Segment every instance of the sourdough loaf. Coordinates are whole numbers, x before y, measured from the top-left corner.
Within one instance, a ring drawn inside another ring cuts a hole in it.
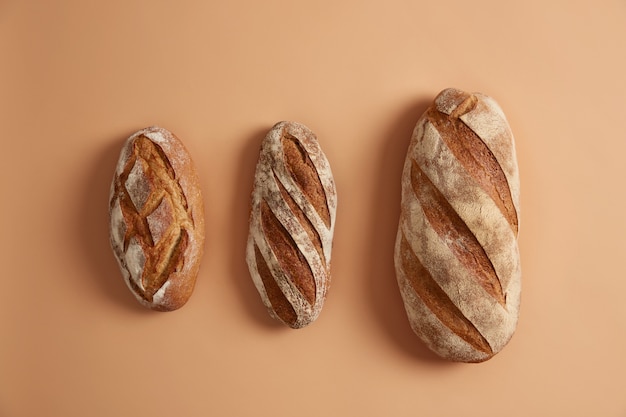
[[[521,273],[517,239],[519,226],[519,178],[513,136],[503,112],[493,99],[478,93],[470,94],[454,89],[446,89],[437,96],[433,104],[422,116],[414,129],[403,170],[401,212],[395,250],[396,275],[412,329],[437,354],[454,361],[479,362],[489,359],[506,345],[516,328],[520,303]]]
[[[330,261],[337,200],[335,186],[330,166],[314,134],[306,126],[293,122],[280,122],[271,129],[263,141],[255,174],[246,257],[252,279],[264,303],[271,315],[292,328],[301,328],[313,322],[318,316],[322,308],[330,282]]]
[[[154,310],[167,311],[178,309],[186,303],[193,291],[203,251],[204,233],[203,203],[198,178],[190,156],[181,141],[166,129],[154,126],[139,131],[129,137],[123,146],[112,182],[109,205],[110,211],[110,237],[111,245],[126,284],[141,304]]]

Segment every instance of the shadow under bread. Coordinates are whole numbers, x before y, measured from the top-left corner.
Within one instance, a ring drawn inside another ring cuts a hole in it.
[[[411,329],[397,281],[394,263],[394,251],[400,213],[401,191],[401,179],[407,151],[414,128],[418,120],[433,101],[429,98],[424,98],[410,104],[399,113],[396,119],[390,121],[388,128],[384,130],[381,140],[382,146],[379,152],[380,158],[378,166],[374,167],[377,171],[372,203],[371,235],[368,260],[370,264],[368,269],[369,273],[367,285],[372,306],[379,321],[379,325],[390,339],[403,351],[424,361],[442,365],[451,363],[433,353]]]
[[[77,232],[79,244],[92,267],[90,277],[97,291],[114,302],[138,312],[149,312],[149,310],[139,304],[125,283],[112,251],[109,236],[109,193],[115,170],[123,144],[131,133],[114,138],[91,156],[91,163],[87,165],[89,170],[80,177],[84,178],[79,209],[79,219]]]
[[[237,175],[235,180],[233,197],[230,214],[231,222],[230,229],[231,233],[230,244],[231,262],[230,269],[233,280],[240,297],[243,308],[253,320],[263,326],[273,329],[289,329],[271,317],[260,296],[251,278],[246,259],[246,252],[249,230],[249,220],[251,205],[251,194],[253,189],[256,167],[259,157],[262,142],[272,126],[265,128],[260,128],[250,134],[248,140],[240,141],[244,144],[241,148],[237,162]]]

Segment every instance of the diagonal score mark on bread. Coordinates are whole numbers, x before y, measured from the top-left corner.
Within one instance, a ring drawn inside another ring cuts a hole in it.
[[[316,297],[316,288],[314,275],[304,255],[289,232],[272,211],[266,202],[261,202],[261,217],[262,227],[265,233],[269,238],[267,239],[270,247],[275,254],[280,254],[277,258],[282,270],[285,271],[290,280],[307,301],[309,305],[314,305]]]
[[[275,279],[257,244],[254,245],[255,262],[267,296],[275,314],[284,322],[292,326],[296,325],[298,316],[294,308],[282,291],[278,283]]]
[[[309,156],[298,139],[284,130],[281,139],[283,149],[285,164],[293,178],[323,220],[327,228],[329,228],[331,220],[327,202],[327,198],[322,184],[319,178],[318,173]]]
[[[464,315],[432,277],[430,273],[419,260],[411,248],[404,234],[402,232],[400,246],[400,252],[402,263],[402,267],[406,273],[410,285],[423,302],[444,325],[476,349],[490,355],[493,353],[488,341]]]
[[[420,168],[416,161],[411,160],[410,177],[412,189],[422,208],[431,226],[446,244],[468,271],[473,271],[473,277],[485,291],[506,309],[506,301],[500,281],[492,264],[484,250],[472,232],[444,197]]]
[[[475,95],[464,93],[467,97],[448,115],[440,111],[434,106],[427,110],[427,119],[441,135],[441,139],[471,176],[492,199],[511,227],[516,237],[518,233],[518,217],[506,176],[496,158],[480,137],[461,120],[462,116],[470,112],[476,107],[478,100]]]
[[[151,302],[155,293],[161,288],[171,274],[182,269],[184,261],[184,252],[189,242],[188,229],[193,229],[194,223],[188,209],[187,201],[168,158],[159,146],[144,135],[140,135],[134,141],[131,154],[115,186],[120,199],[120,207],[128,225],[124,238],[123,251],[127,252],[130,240],[137,242],[146,261],[137,280],[130,280],[131,287],[147,301]],[[132,187],[133,193],[129,192],[128,187]]]

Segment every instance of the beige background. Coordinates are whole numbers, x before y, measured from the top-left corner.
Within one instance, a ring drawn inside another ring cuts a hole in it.
[[[1,260],[0,321],[0,416],[413,416],[626,416],[626,272],[626,206],[624,165],[626,108],[626,2],[622,0],[501,2],[351,1],[8,1],[0,1]],[[522,312],[517,332],[505,350],[486,363],[475,365],[445,363],[426,350],[410,330],[395,281],[392,254],[399,210],[401,168],[413,125],[439,90],[450,86],[486,93],[501,103],[516,136],[522,186],[521,250],[523,271]],[[260,141],[272,124],[284,119],[303,122],[315,131],[332,165],[338,187],[339,203],[332,268],[333,284],[319,321],[296,332],[275,324],[267,314],[250,279],[244,257],[249,196]],[[110,180],[123,140],[134,131],[155,123],[171,130],[184,140],[198,167],[205,199],[208,240],[195,292],[186,307],[172,313],[154,313],[140,307],[123,282],[109,246],[107,203]]]

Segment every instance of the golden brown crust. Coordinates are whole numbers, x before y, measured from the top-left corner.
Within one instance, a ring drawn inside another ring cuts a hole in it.
[[[142,304],[152,309],[162,311],[175,310],[185,304],[193,290],[203,250],[204,234],[203,206],[198,178],[189,155],[179,139],[165,129],[153,127],[138,131],[128,139],[122,150],[112,185],[110,203],[110,216],[111,244],[126,282],[133,293]]]
[[[477,362],[489,359],[506,345],[515,330],[519,309],[521,276],[517,240],[519,221],[519,181],[512,133],[501,110],[492,99],[479,93],[469,94],[452,88],[441,92],[416,125],[406,158],[402,181],[402,204],[395,254],[396,274],[411,326],[431,349],[443,357],[454,361]]]

